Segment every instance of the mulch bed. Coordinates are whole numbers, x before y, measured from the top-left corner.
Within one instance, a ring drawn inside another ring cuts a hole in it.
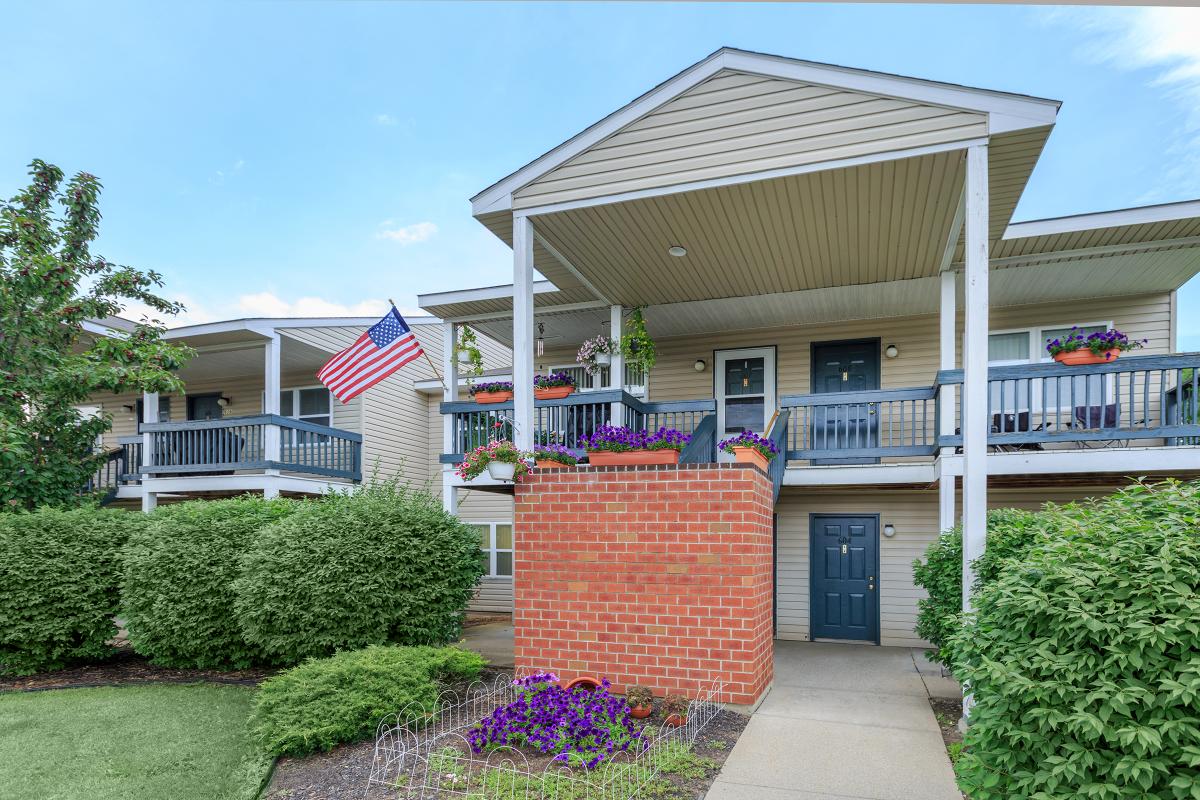
[[[31,691],[156,683],[191,683],[202,682],[254,686],[279,671],[275,669],[250,669],[229,671],[167,668],[152,665],[145,658],[127,649],[118,651],[109,661],[64,670],[19,677],[0,677],[0,691]]]
[[[396,791],[377,786],[365,794],[374,752],[373,740],[339,747],[329,752],[302,758],[280,758],[263,800],[395,800]],[[682,800],[703,797],[749,720],[748,716],[723,710],[700,732],[693,752],[715,762],[702,776],[665,775],[675,787],[673,793],[655,796],[657,800]],[[528,752],[530,771],[537,773],[551,762],[551,757]],[[649,722],[661,722],[657,714]]]
[[[951,744],[962,742],[963,737],[958,728],[958,722],[962,715],[962,701],[958,699],[930,697],[929,701],[942,734],[943,742],[948,749]]]

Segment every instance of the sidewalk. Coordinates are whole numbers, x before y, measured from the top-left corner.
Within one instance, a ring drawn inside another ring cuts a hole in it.
[[[937,667],[928,664],[920,650],[820,643],[776,642],[774,686],[745,730],[706,797],[710,800],[839,800],[864,797],[873,800],[961,800],[937,724],[928,703],[928,696],[956,696],[960,690],[952,680],[940,677]]]

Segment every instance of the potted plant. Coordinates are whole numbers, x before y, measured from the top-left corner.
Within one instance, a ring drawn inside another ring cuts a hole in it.
[[[656,347],[654,342],[647,331],[642,308],[638,307],[633,309],[629,318],[627,332],[622,336],[621,345],[621,351],[625,359],[626,366],[638,367],[642,373],[647,375],[656,362]]]
[[[1058,362],[1065,365],[1080,365],[1104,363],[1118,358],[1122,352],[1143,347],[1148,340],[1130,340],[1127,335],[1115,329],[1110,329],[1103,332],[1095,332],[1085,335],[1078,330],[1078,326],[1074,326],[1065,338],[1048,340],[1046,346],[1047,353]]]
[[[625,697],[630,709],[631,716],[636,719],[644,719],[652,713],[653,707],[653,691],[646,686],[634,685],[627,688]]]
[[[506,402],[513,399],[513,385],[511,381],[482,382],[470,388],[475,402],[482,404],[489,404]]]
[[[737,436],[723,441],[719,444],[719,449],[733,455],[738,463],[748,463],[757,466],[765,472],[768,468],[769,464],[778,454],[778,448],[772,441],[751,431],[747,430]]]
[[[573,467],[577,464],[578,460],[573,451],[560,445],[549,444],[547,445],[536,445],[534,449],[535,466],[540,469],[553,468]]]
[[[530,469],[528,462],[530,455],[521,451],[509,440],[499,440],[478,447],[468,454],[458,468],[458,475],[465,480],[473,480],[486,471],[495,480],[517,482],[524,475],[529,473]]]
[[[483,361],[476,334],[469,326],[463,326],[460,330],[459,337],[454,348],[454,352],[460,371],[468,375],[480,376],[483,372]]]
[[[688,702],[686,698],[676,694],[668,694],[664,699],[662,705],[662,711],[666,718],[664,723],[670,727],[679,727],[686,724],[688,713]]]
[[[568,374],[563,372],[556,372],[546,375],[534,375],[534,391],[535,399],[544,400],[563,399],[575,391],[575,379]]]
[[[677,464],[682,450],[690,440],[689,436],[675,429],[661,428],[652,433],[642,430],[632,430],[627,427],[599,426],[592,435],[581,438],[581,442],[588,453],[589,463],[598,466],[662,465]]]
[[[620,343],[616,342],[609,337],[601,335],[583,342],[577,354],[577,361],[589,375],[596,374],[600,367],[611,365],[611,356],[620,351]]]

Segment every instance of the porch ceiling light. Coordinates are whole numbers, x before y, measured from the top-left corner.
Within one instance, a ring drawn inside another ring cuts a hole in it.
[[[683,246],[677,245],[673,245],[668,248],[669,255],[676,257],[682,257],[687,255],[687,250]]]

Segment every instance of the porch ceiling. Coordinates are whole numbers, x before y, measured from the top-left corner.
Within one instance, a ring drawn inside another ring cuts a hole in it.
[[[200,348],[198,354],[177,373],[185,384],[216,381],[254,376],[263,377],[265,368],[264,339],[257,341],[244,341],[236,344],[232,343],[213,349]],[[312,372],[314,384],[316,373],[332,354],[282,334],[280,352],[282,373]]]
[[[536,217],[533,225],[585,279],[612,300],[629,306],[768,294],[934,276],[939,271],[941,251],[953,225],[964,174],[960,152],[943,153],[570,210]],[[566,265],[555,263],[537,267],[551,282],[578,282]],[[688,255],[677,259],[666,252],[673,245],[685,246]]]

